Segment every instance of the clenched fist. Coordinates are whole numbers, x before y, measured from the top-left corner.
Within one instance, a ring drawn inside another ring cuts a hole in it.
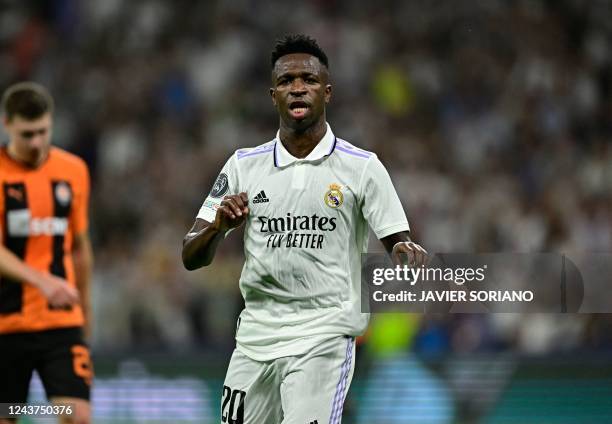
[[[214,223],[212,225],[216,230],[224,232],[242,225],[249,213],[247,193],[241,192],[240,194],[225,196],[221,202],[220,206],[217,210]]]
[[[399,242],[394,245],[392,251],[392,258],[396,264],[401,264],[406,261],[402,259],[407,259],[407,264],[413,267],[417,267],[426,264],[428,256],[427,251],[418,244],[411,241],[404,242]]]

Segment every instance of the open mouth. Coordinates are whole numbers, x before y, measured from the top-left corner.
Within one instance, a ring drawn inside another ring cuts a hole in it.
[[[305,115],[309,108],[308,104],[302,101],[295,101],[290,104],[289,107],[290,114],[296,119],[302,118]]]

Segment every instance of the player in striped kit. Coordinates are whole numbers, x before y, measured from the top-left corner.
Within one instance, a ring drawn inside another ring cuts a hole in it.
[[[361,254],[366,251],[369,226],[391,255],[408,254],[413,265],[425,263],[425,250],[408,238],[409,224],[388,173],[375,154],[358,148],[335,136],[326,120],[325,110],[332,92],[326,55],[312,38],[294,34],[278,42],[272,54],[272,100],[279,114],[280,129],[274,139],[257,147],[237,150],[227,161],[184,240],[183,261],[188,270],[211,264],[218,243],[233,229],[245,223],[244,245],[246,258],[239,284],[246,305],[239,318],[236,342],[223,389],[221,423],[273,424],[340,423],[343,404],[353,374],[355,355],[354,338],[365,331],[370,316],[360,311],[360,281]]]
[[[38,372],[48,397],[53,403],[70,404],[73,414],[59,418],[61,423],[90,423],[89,395],[93,375],[88,348],[83,338],[83,330],[89,327],[89,290],[93,257],[88,231],[89,174],[86,164],[80,158],[51,145],[53,101],[46,89],[38,84],[25,82],[8,87],[3,97],[3,123],[9,138],[8,145],[0,147],[0,231],[2,238],[0,251],[0,403],[26,403],[30,379],[34,370]],[[0,417],[0,423],[7,422]]]

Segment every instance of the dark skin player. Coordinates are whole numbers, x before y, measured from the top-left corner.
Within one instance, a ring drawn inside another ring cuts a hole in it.
[[[272,72],[272,87],[270,91],[273,103],[277,109],[280,120],[279,136],[283,145],[295,158],[306,158],[326,133],[326,105],[331,100],[332,87],[329,81],[329,73],[327,67],[321,63],[317,57],[304,53],[296,53],[283,56],[278,59]],[[243,224],[249,213],[247,193],[243,192],[238,194],[225,196],[215,216],[215,221],[211,223],[198,218],[183,241],[182,259],[186,269],[192,270],[208,265],[212,262],[219,241],[223,239],[226,232]],[[386,250],[392,257],[396,263],[401,263],[401,255],[407,255],[408,263],[413,266],[419,266],[426,263],[428,253],[419,245],[411,241],[407,232],[399,232],[380,239]]]

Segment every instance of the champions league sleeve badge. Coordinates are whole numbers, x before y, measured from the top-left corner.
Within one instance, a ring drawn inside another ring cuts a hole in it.
[[[228,177],[226,173],[221,173],[216,180],[210,193],[210,197],[219,198],[226,194],[229,188]]]
[[[341,191],[341,186],[337,184],[331,184],[328,191],[324,194],[324,200],[327,206],[334,209],[338,208],[342,205],[343,201],[343,195]]]

